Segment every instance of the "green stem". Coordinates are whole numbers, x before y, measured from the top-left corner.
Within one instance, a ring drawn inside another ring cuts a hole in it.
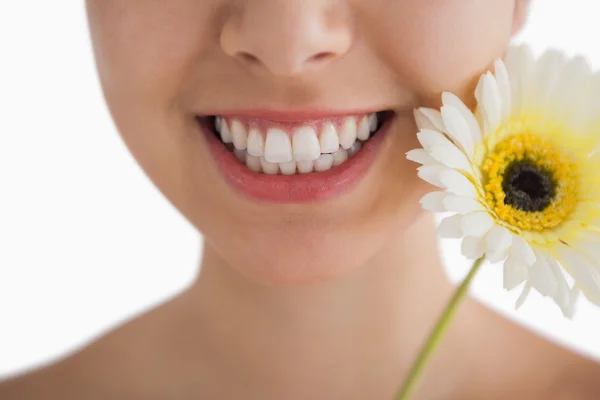
[[[457,289],[434,328],[425,344],[421,350],[403,385],[402,390],[396,398],[396,400],[408,400],[415,388],[427,362],[433,353],[451,322],[453,317],[461,302],[467,294],[470,283],[483,263],[484,258],[480,258],[474,262],[470,270],[465,278]]]

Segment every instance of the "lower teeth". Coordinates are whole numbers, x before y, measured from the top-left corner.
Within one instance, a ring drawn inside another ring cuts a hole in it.
[[[358,140],[348,150],[344,149],[340,147],[337,152],[329,154],[322,154],[317,160],[311,161],[295,161],[280,163],[272,163],[265,160],[264,157],[259,157],[248,154],[246,150],[235,149],[231,143],[225,144],[228,149],[233,152],[238,159],[254,172],[272,175],[278,174],[287,175],[301,174],[325,171],[340,165],[357,154],[365,142]]]

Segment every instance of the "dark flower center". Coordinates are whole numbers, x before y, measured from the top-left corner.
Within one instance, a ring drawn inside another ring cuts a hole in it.
[[[550,172],[542,170],[528,161],[518,161],[511,164],[506,170],[502,184],[502,188],[505,194],[504,203],[517,209],[528,212],[539,212],[544,210],[550,205],[555,193],[555,186]]]

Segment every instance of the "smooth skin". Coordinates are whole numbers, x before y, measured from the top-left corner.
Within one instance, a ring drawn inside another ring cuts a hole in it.
[[[525,3],[507,0],[87,0],[88,14],[98,69],[108,106],[118,129],[133,156],[162,193],[205,236],[204,252],[199,277],[189,288],[161,306],[125,323],[92,343],[56,363],[0,384],[0,400],[186,399],[337,400],[393,399],[423,341],[454,289],[443,270],[438,251],[433,217],[419,209],[418,200],[429,188],[417,178],[414,164],[405,160],[404,153],[417,146],[412,110],[421,105],[437,107],[442,89],[456,92],[470,105],[476,77],[505,52],[511,38],[524,23]],[[192,116],[251,108],[287,111],[314,109],[393,109],[398,116],[376,161],[356,188],[334,200],[304,205],[261,204],[242,196],[223,181]],[[464,302],[413,399],[431,400],[508,399],[600,399],[600,368],[596,363],[570,352],[501,317],[472,300]]]

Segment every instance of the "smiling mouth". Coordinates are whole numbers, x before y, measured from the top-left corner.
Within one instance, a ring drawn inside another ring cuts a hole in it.
[[[203,124],[211,128],[212,132],[230,152],[234,154],[249,170],[255,173],[273,175],[293,175],[327,171],[343,164],[360,152],[362,147],[368,142],[393,115],[392,111],[377,112],[349,115],[294,122],[269,120],[250,117],[232,116],[214,116],[198,117]]]

